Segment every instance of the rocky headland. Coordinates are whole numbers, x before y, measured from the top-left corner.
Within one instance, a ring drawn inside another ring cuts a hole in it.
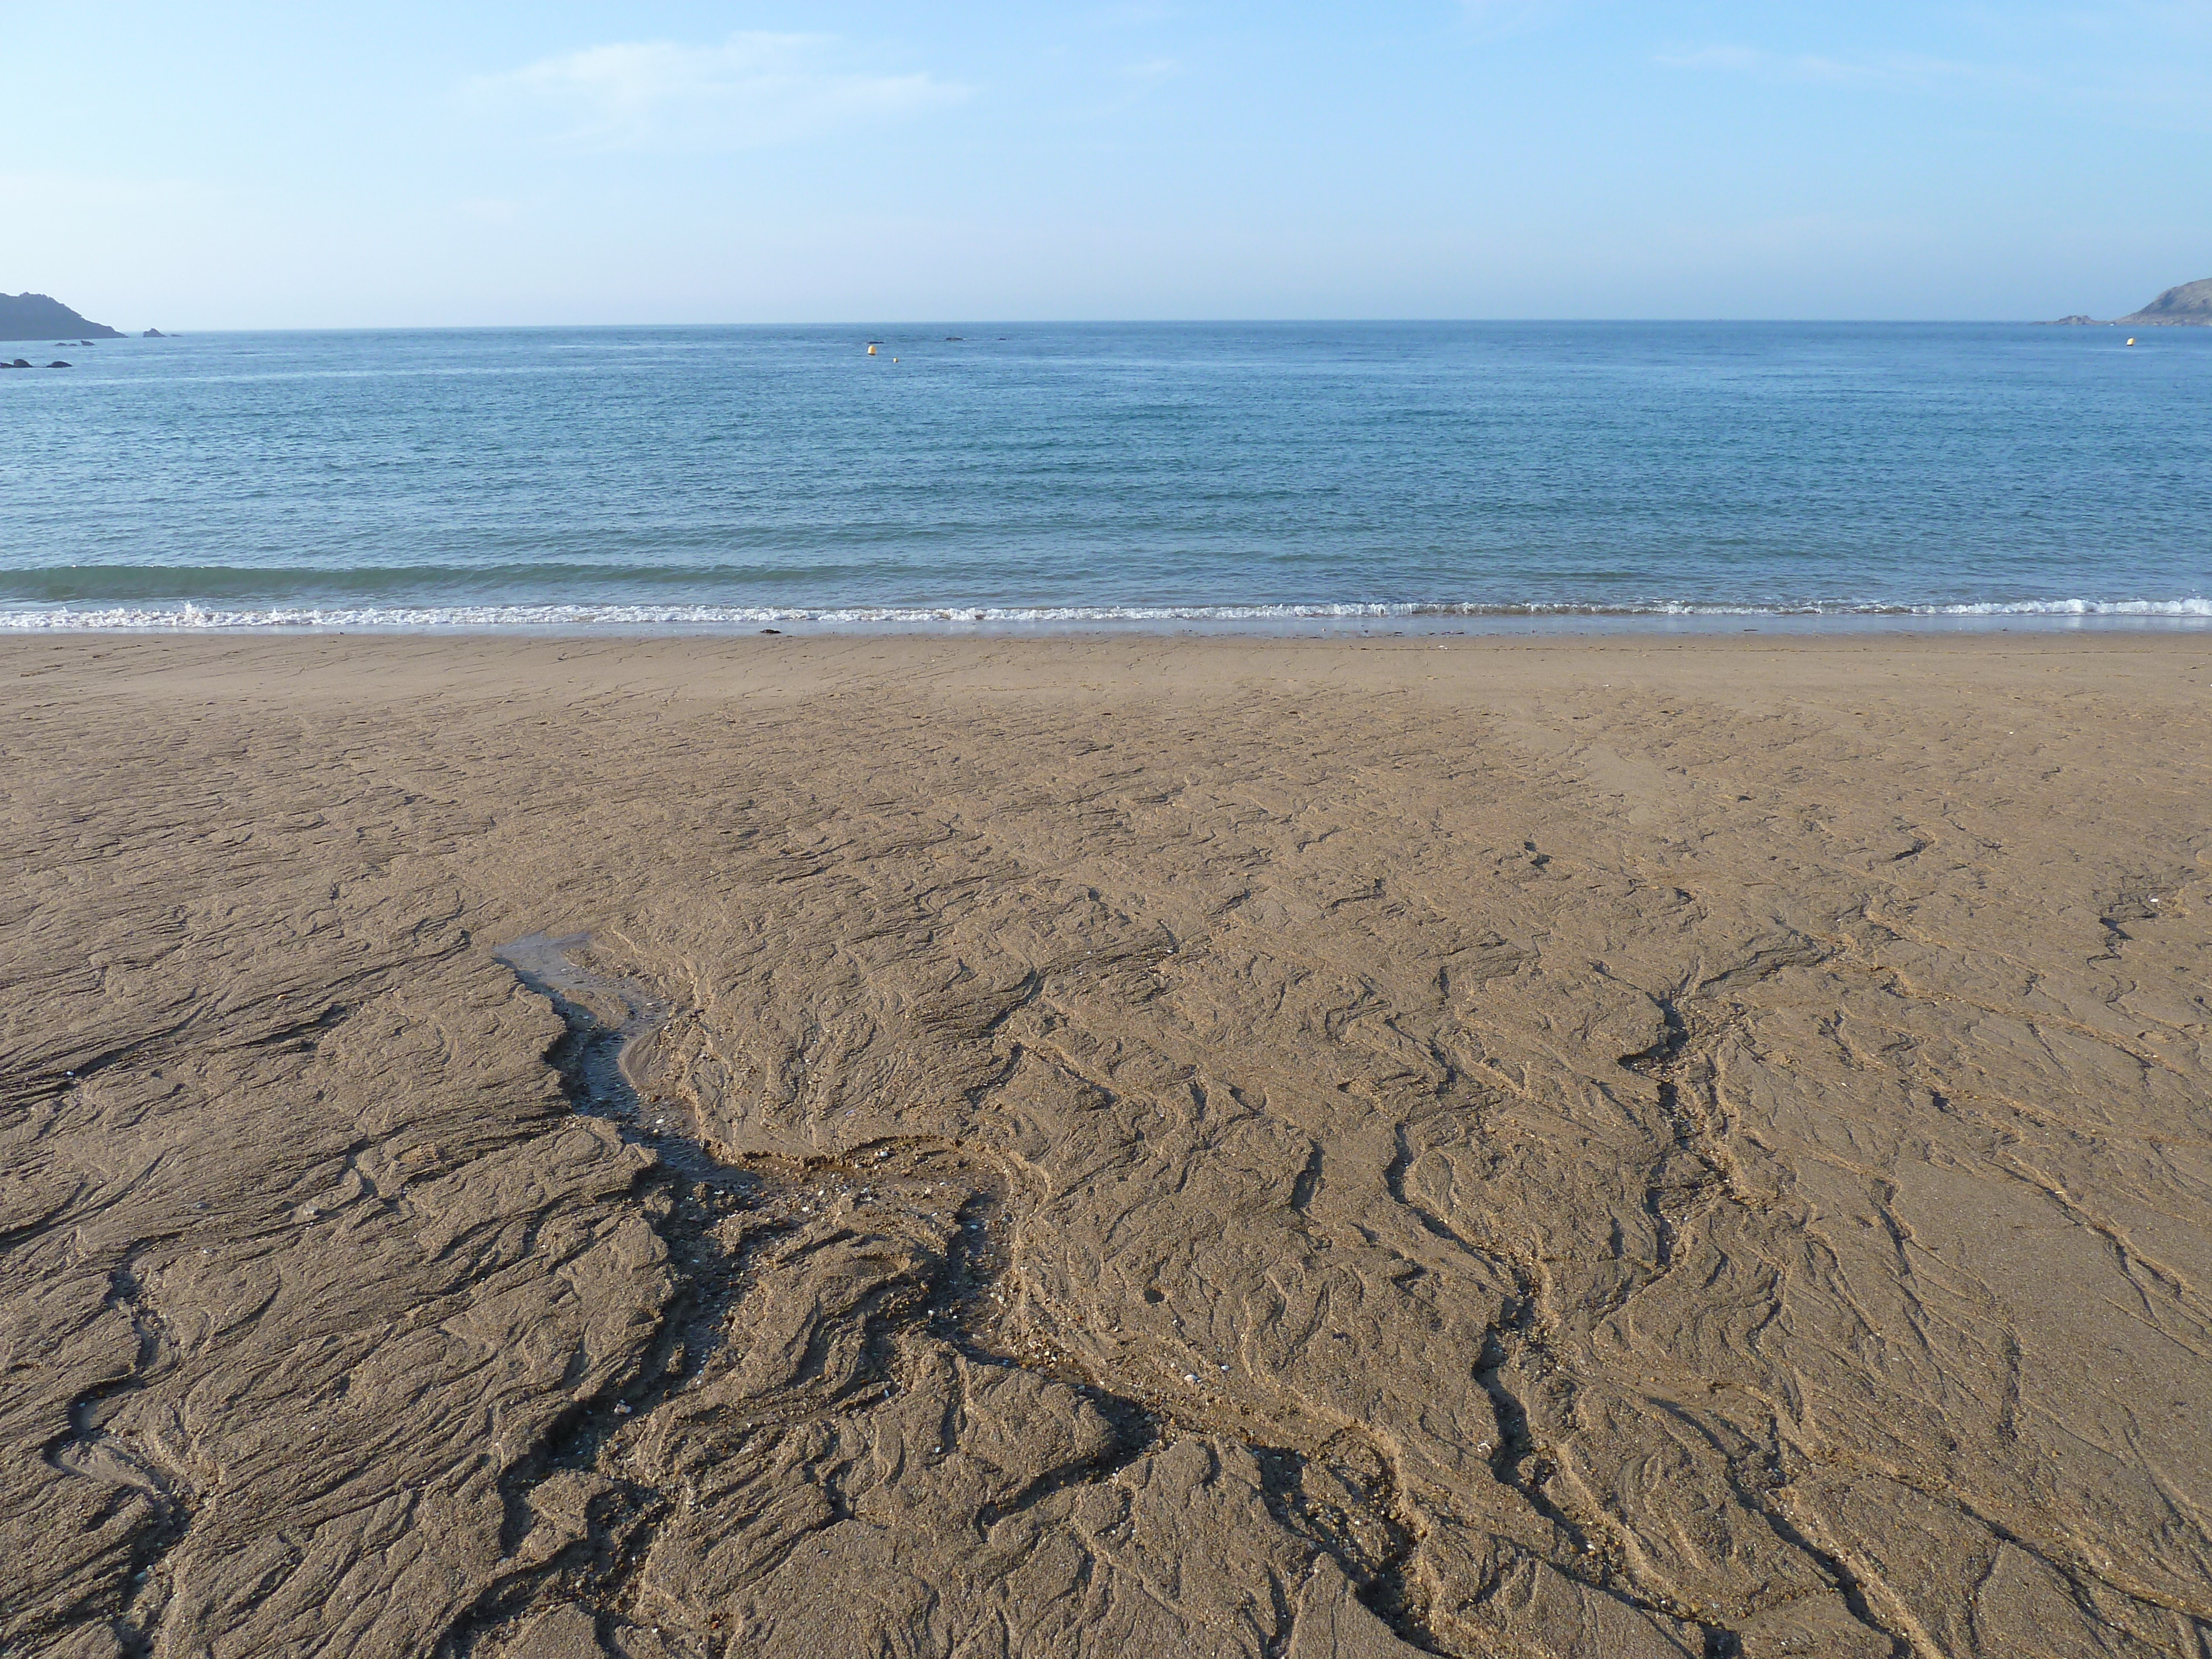
[[[2198,326],[2212,326],[2212,277],[2171,287],[2137,311],[2113,319],[2108,325],[2087,314],[2073,314],[2056,319],[2052,325]]]
[[[13,295],[0,293],[0,340],[52,339],[70,335],[83,340],[125,337],[118,330],[90,320],[48,295],[27,292]]]
[[[2212,277],[2169,288],[2141,309],[2115,320],[2124,325],[2185,325],[2212,326]]]

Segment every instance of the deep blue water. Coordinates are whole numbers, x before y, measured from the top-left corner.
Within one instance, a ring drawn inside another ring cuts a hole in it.
[[[588,329],[234,334],[5,351],[76,368],[0,374],[0,626],[602,621],[759,623],[800,614],[898,621],[942,611],[1042,620],[1180,614],[1778,611],[2100,614],[2212,619],[2212,330],[2118,330],[1949,325],[1428,324]]]

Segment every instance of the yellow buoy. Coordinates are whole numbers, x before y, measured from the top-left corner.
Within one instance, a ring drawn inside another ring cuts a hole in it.
[[[2131,347],[2136,343],[2136,340],[2132,336],[2125,341],[2126,345]]]

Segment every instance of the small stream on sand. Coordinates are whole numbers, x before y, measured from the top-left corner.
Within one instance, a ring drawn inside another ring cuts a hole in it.
[[[1338,1562],[1367,1601],[1415,1646],[1435,1652],[1404,1570],[1413,1547],[1389,1461],[1362,1431],[1350,1427],[1309,1455],[1252,1442],[1220,1425],[1193,1422],[1103,1386],[1012,1306],[1009,1272],[1019,1194],[1010,1172],[957,1142],[928,1135],[878,1138],[830,1156],[717,1158],[689,1109],[654,1089],[645,1062],[650,1042],[677,1010],[643,982],[592,966],[590,937],[536,933],[493,951],[525,987],[547,998],[568,1029],[547,1054],[574,1110],[606,1121],[655,1160],[637,1184],[678,1288],[632,1377],[565,1413],[540,1449],[507,1471],[501,1554],[513,1558],[534,1523],[532,1492],[560,1470],[613,1473],[622,1459],[603,1455],[659,1407],[715,1370],[738,1301],[831,1230],[861,1230],[902,1242],[919,1267],[889,1281],[861,1313],[860,1364],[842,1386],[812,1408],[861,1412],[901,1388],[896,1340],[902,1332],[937,1338],[972,1364],[1024,1369],[1064,1382],[1113,1426],[1114,1449],[1066,1479],[1103,1480],[1179,1433],[1218,1434],[1247,1443],[1266,1472],[1267,1506],[1283,1525]],[[582,1545],[500,1580],[451,1631],[437,1651],[459,1659],[495,1628],[555,1595],[620,1623],[630,1580],[670,1506],[658,1489],[622,1479],[622,1496]]]
[[[842,1207],[870,1212],[873,1219],[918,1235],[943,1261],[924,1309],[927,1324],[979,1364],[1036,1365],[1044,1356],[999,1352],[995,1340],[1006,1320],[998,1297],[1012,1220],[1010,1182],[1004,1171],[951,1141],[927,1136],[877,1138],[836,1154],[800,1158],[769,1155],[719,1158],[708,1148],[690,1109],[652,1091],[642,1060],[645,1046],[673,1014],[673,1006],[639,981],[588,966],[589,936],[537,933],[494,951],[526,987],[547,997],[568,1028],[550,1054],[574,1110],[614,1123],[625,1143],[647,1148],[657,1161],[653,1183],[668,1189],[675,1208],[657,1227],[670,1245],[678,1272],[697,1277],[716,1253],[730,1258],[712,1278],[725,1281],[773,1235],[801,1230]],[[720,1341],[719,1333],[697,1332],[687,1346],[694,1366]]]

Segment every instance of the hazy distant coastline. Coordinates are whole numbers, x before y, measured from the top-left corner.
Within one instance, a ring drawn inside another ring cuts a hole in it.
[[[2212,277],[2171,287],[2138,311],[2104,322],[2086,314],[2075,314],[2053,319],[2051,325],[2155,326],[2212,326]]]
[[[38,339],[115,339],[126,337],[119,330],[86,319],[72,308],[47,295],[26,292],[15,295],[0,294],[0,340],[15,341]]]

